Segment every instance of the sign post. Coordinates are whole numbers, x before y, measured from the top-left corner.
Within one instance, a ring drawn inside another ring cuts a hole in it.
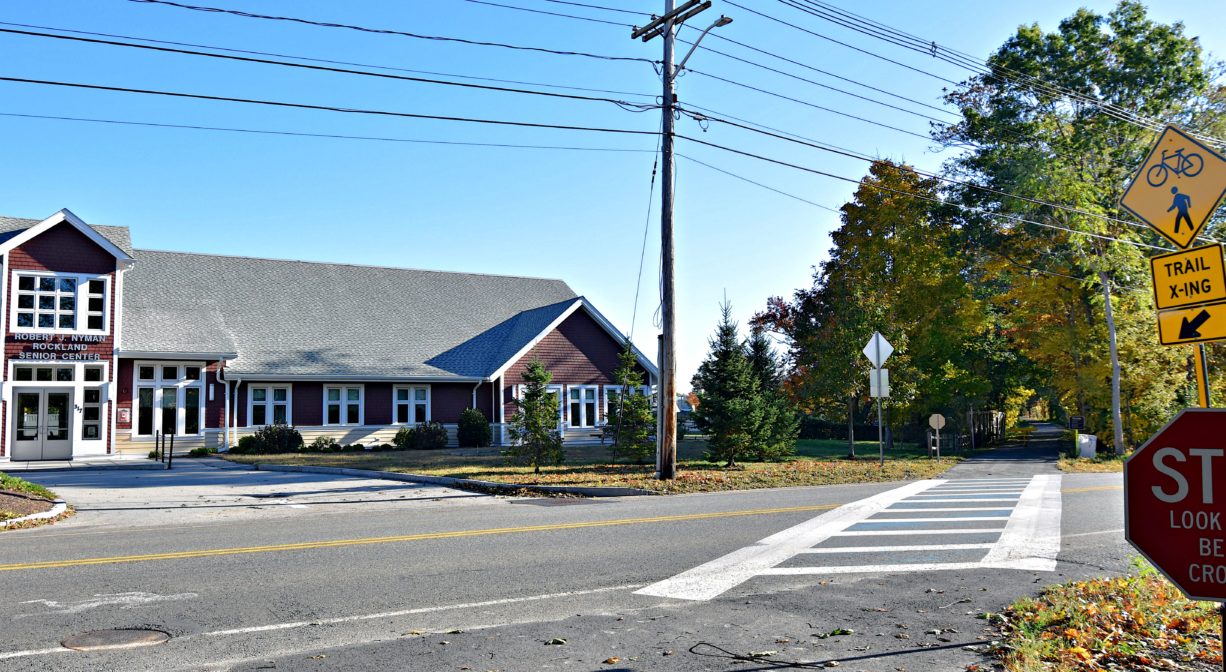
[[[938,461],[940,461],[940,430],[945,426],[946,421],[943,415],[939,414],[932,414],[929,419],[929,426],[935,431],[936,443],[936,456]]]
[[[884,445],[882,411],[882,397],[888,396],[887,382],[884,377],[883,364],[893,352],[893,346],[876,330],[862,351],[873,365],[874,369],[870,383],[874,380],[876,381],[877,419],[879,434],[879,466],[883,468],[884,464]]]
[[[1220,613],[1226,617],[1226,534],[1222,520],[1226,494],[1226,409],[1185,409],[1127,459],[1124,466],[1125,534],[1128,541],[1190,599],[1221,602]]]

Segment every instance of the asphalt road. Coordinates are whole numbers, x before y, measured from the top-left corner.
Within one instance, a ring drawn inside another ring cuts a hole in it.
[[[183,493],[161,478],[148,506],[122,511],[86,510],[54,528],[0,533],[0,598],[3,602],[0,670],[618,670],[770,670],[774,664],[733,661],[727,655],[771,652],[773,661],[839,661],[841,670],[955,670],[983,659],[974,649],[990,637],[977,616],[1058,580],[1127,570],[1132,553],[1123,540],[1119,475],[1059,475],[1051,448],[1041,445],[963,463],[939,482],[839,486],[611,500],[511,499],[388,483],[280,474],[257,487],[248,472],[185,478]],[[94,652],[66,651],[59,642],[72,634],[111,628],[153,628],[170,634],[169,642],[149,648]],[[57,484],[63,490],[94,490],[95,501],[137,502],[142,487],[129,481],[120,498],[98,471],[88,486]],[[1029,557],[1050,540],[1055,562]],[[28,476],[56,486],[56,474]],[[1053,497],[1059,522],[1051,530]],[[854,634],[820,637],[840,628]]]

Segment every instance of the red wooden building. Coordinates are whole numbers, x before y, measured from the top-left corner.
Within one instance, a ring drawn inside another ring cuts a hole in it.
[[[176,449],[205,445],[224,449],[264,424],[283,422],[297,427],[308,441],[325,434],[344,444],[387,443],[400,426],[433,420],[454,432],[461,410],[474,406],[494,422],[495,443],[502,442],[526,362],[538,357],[554,375],[553,389],[561,398],[559,424],[569,442],[593,440],[604,419],[623,336],[585,299],[557,280],[132,249],[126,227],[90,226],[65,209],[42,221],[0,217],[0,315],[5,333],[0,401],[0,461],[58,459],[123,452],[147,453],[157,433],[176,435]],[[657,372],[651,361],[636,351],[646,380],[654,384]]]

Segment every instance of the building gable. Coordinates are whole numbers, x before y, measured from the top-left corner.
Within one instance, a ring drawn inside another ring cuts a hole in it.
[[[17,246],[9,252],[10,264],[12,268],[58,272],[71,272],[103,274],[113,272],[116,267],[116,257],[67,221],[61,222]]]

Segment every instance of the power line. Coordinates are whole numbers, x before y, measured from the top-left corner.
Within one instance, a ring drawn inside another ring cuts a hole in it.
[[[882,101],[781,70],[767,65],[706,46],[699,45],[697,48],[735,61],[868,102],[920,117],[937,123],[948,124],[949,122]],[[846,77],[828,71],[716,33],[709,33],[712,37],[767,56],[849,83],[952,116],[958,116],[949,110],[936,106]],[[595,22],[622,27],[634,27],[629,24],[558,12],[553,12],[520,6],[485,0],[464,0],[471,3],[556,17]],[[677,37],[678,42],[693,46],[692,42]],[[684,24],[682,27],[701,32],[699,28]],[[599,9],[610,9],[605,8],[590,6]]]
[[[94,32],[54,27],[0,21],[0,25],[39,30],[45,30],[98,37],[122,39],[159,44],[206,49],[225,52],[293,59],[294,60],[340,65],[445,77],[549,88],[650,98],[654,98],[656,94],[651,94],[519,80],[493,78],[374,64],[311,57],[298,55],[231,48],[205,44],[181,42],[118,34]]]
[[[594,102],[608,102],[633,111],[645,111],[658,108],[654,105],[638,104],[613,99],[582,95],[539,91],[480,84],[467,83],[410,76],[290,62],[244,56],[221,54],[175,48],[82,37],[0,28],[0,33],[12,34],[78,42],[130,48],[243,62],[278,66],[413,82],[503,92]]]
[[[1138,247],[1164,251],[1174,251],[1169,248],[1083,231],[1000,213],[996,213],[979,208],[952,203],[939,199],[901,191],[878,185],[864,185],[864,186],[905,196],[929,201],[947,206],[952,206],[964,211],[991,217],[1009,220],[1104,240],[1132,245]],[[786,167],[854,184],[863,185],[861,180],[832,173],[742,150],[702,140],[678,133],[678,138],[713,148]]]
[[[724,0],[728,4],[761,17],[790,27],[813,36],[845,47],[853,50],[933,78],[958,87],[960,83],[946,78],[936,74],[910,65],[830,37],[752,9],[731,0]]]
[[[6,117],[93,123],[142,127],[223,132],[281,136],[419,144],[545,150],[640,153],[645,153],[653,151],[646,149],[523,144],[503,143],[492,143],[392,137],[336,134],[197,125],[125,120],[0,112],[0,116]]]
[[[656,131],[651,131],[530,122],[413,113],[320,105],[186,93],[57,81],[9,77],[0,77],[0,81],[95,90],[228,102],[368,115],[461,122],[508,126],[640,135],[657,135]]]
[[[717,167],[681,153],[678,153],[677,156],[704,167],[775,193],[830,212],[838,214],[842,212],[838,209],[823,205],[807,199],[770,186],[724,169]]]
[[[348,24],[319,21],[296,17],[259,14],[245,11],[198,5],[191,5],[165,0],[127,0],[138,4],[153,4],[200,12],[226,14],[246,18],[291,22],[320,27],[345,29],[368,33],[390,35],[433,41],[448,42],[476,46],[493,47],[565,56],[572,56],[611,61],[642,62],[655,66],[657,61],[639,57],[614,56],[585,52],[561,50],[547,48],[442,36],[427,35],[391,29],[377,28]]]
[[[982,76],[1020,84],[1034,91],[1058,97],[1065,97],[1089,105],[1118,120],[1151,131],[1161,130],[1167,122],[1148,118],[1122,106],[1100,100],[1089,95],[1001,65],[990,65],[978,58],[943,46],[845,10],[822,0],[779,0],[784,4],[809,14],[860,33],[943,61]],[[1202,140],[1220,145],[1226,144],[1223,139],[1201,134],[1192,134]]]
[[[654,16],[649,13],[610,7],[566,0],[544,0],[554,4],[574,6],[582,7],[620,13],[647,17]]]
[[[1122,224],[1148,230],[1146,225],[1128,220],[1108,216],[1074,207],[1014,194],[991,187],[945,177],[937,174],[914,169],[919,175],[951,184],[973,189],[998,196],[1015,199],[1032,204],[1060,210],[1112,223]],[[787,135],[755,128],[744,124],[705,115],[701,115],[681,109],[681,113],[687,113],[693,117],[723,124],[827,152],[872,163],[878,159],[870,156]],[[1215,243],[1219,241],[1203,236],[1197,238]]]

